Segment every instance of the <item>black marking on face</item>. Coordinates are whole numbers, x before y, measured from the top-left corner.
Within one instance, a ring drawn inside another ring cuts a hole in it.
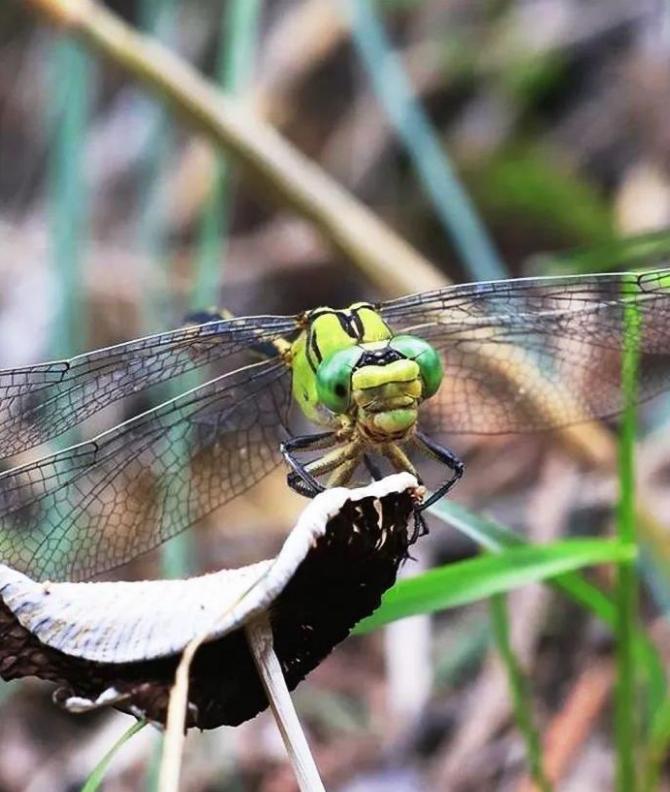
[[[362,340],[364,336],[365,330],[364,325],[359,313],[361,307],[354,309],[351,313],[351,322],[353,333],[358,341]]]
[[[365,324],[359,312],[364,309],[372,310],[371,304],[364,303],[352,309],[340,310],[325,308],[312,310],[308,315],[308,337],[306,345],[306,354],[308,362],[314,373],[324,358],[318,342],[315,324],[316,320],[326,315],[332,315],[336,317],[339,324],[344,333],[355,342],[361,342],[365,335]]]
[[[383,348],[372,350],[364,350],[363,354],[356,365],[356,368],[369,365],[374,365],[381,366],[406,358],[399,351],[389,346]]]
[[[313,371],[316,372],[316,370],[323,359],[319,346],[317,337],[316,328],[312,325],[309,332],[308,342],[306,346],[306,353],[309,364]]]

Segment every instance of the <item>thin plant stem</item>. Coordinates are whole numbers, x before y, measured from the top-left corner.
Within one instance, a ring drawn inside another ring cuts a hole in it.
[[[615,687],[615,741],[617,754],[616,785],[617,792],[634,792],[637,788],[636,765],[636,749],[638,742],[638,732],[636,720],[636,684],[634,641],[637,606],[637,579],[635,563],[631,561],[618,565],[615,596],[616,608],[616,659],[617,677]],[[634,458],[636,427],[637,374],[639,361],[640,315],[634,304],[624,307],[624,344],[622,352],[621,378],[624,407],[619,443],[619,501],[617,511],[617,533],[622,542],[634,545],[636,541],[635,469]]]
[[[222,277],[223,253],[228,232],[233,186],[230,168],[224,157],[218,155],[215,165],[216,172],[212,182],[211,191],[203,209],[196,261],[196,276],[191,302],[192,309],[202,309],[210,304],[221,283]],[[252,70],[257,39],[259,18],[262,5],[261,0],[232,0],[226,6],[222,15],[218,46],[217,81],[226,92],[233,96],[239,95],[248,83]]]
[[[326,792],[313,758],[289,693],[280,663],[274,651],[272,628],[266,612],[245,626],[250,649],[274,716],[283,740],[301,792]]]
[[[324,172],[318,165],[302,154],[271,127],[256,117],[240,103],[221,93],[192,67],[156,40],[138,33],[102,4],[88,0],[29,0],[29,5],[68,32],[84,39],[97,51],[109,57],[159,94],[196,129],[232,155],[262,186],[266,194],[275,194],[284,204],[313,222],[333,245],[358,265],[361,270],[387,294],[404,294],[410,283],[423,290],[442,286],[446,279],[436,268]]]
[[[52,260],[60,291],[58,311],[52,353],[57,356],[70,355],[81,347],[84,337],[81,306],[81,264],[82,250],[87,233],[86,194],[82,154],[89,111],[89,82],[90,58],[78,43],[66,40],[56,41],[54,49],[53,87],[50,120],[54,145],[50,158],[50,169]]]
[[[540,792],[552,792],[552,787],[543,769],[541,741],[533,721],[531,700],[525,675],[511,645],[505,595],[497,594],[490,598],[490,612],[494,638],[507,675],[516,723],[524,739],[530,774]]]
[[[403,144],[407,150],[419,179],[445,232],[451,237],[471,278],[479,280],[489,280],[507,277],[506,268],[499,256],[472,202],[460,181],[423,108],[417,99],[404,69],[389,41],[383,26],[370,0],[349,0],[346,4],[351,19],[353,41],[368,72],[376,93]]]
[[[94,792],[99,789],[103,781],[107,769],[113,758],[120,748],[138,732],[147,725],[147,720],[138,720],[130,726],[111,748],[103,757],[90,775],[82,788],[81,792]]]

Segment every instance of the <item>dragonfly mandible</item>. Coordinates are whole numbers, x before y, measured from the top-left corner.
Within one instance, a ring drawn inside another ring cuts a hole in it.
[[[0,452],[5,459],[57,437],[119,399],[136,394],[192,370],[211,365],[233,368],[88,440],[0,473],[0,560],[40,579],[85,579],[115,567],[157,546],[257,483],[280,463],[283,455],[289,465],[289,485],[309,496],[326,484],[346,484],[359,462],[375,471],[369,457],[378,452],[397,469],[413,469],[404,449],[412,442],[449,469],[436,497],[447,491],[462,472],[460,460],[440,442],[444,436],[461,433],[500,434],[539,431],[618,413],[623,406],[619,376],[626,310],[633,305],[642,322],[638,394],[642,401],[667,388],[670,380],[670,269],[649,272],[521,279],[451,286],[376,304],[358,303],[343,311],[323,307],[294,316],[257,316],[214,320],[96,350],[65,360],[0,371]],[[290,412],[294,402],[322,432],[295,438],[291,432]],[[325,452],[305,465],[298,461],[301,449]],[[258,348],[270,353],[258,360]]]

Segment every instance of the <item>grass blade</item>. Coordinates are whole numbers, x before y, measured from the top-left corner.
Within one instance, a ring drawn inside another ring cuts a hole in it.
[[[471,277],[478,280],[488,280],[506,277],[506,269],[495,249],[465,190],[462,186],[425,112],[417,100],[404,70],[388,40],[384,29],[369,0],[348,0],[347,7],[351,19],[353,40],[370,76],[375,91],[408,152],[423,187],[432,202],[436,214],[447,233],[453,240]]]
[[[170,116],[165,108],[153,101],[148,101],[144,110],[148,126],[150,130],[143,163],[143,176],[138,231],[141,249],[145,252],[156,272],[158,288],[146,294],[143,304],[143,308],[147,330],[152,332],[174,323],[174,306],[171,299],[170,276],[171,261],[168,248],[170,217],[166,202],[165,177],[172,162],[175,145]],[[175,37],[178,8],[174,0],[141,0],[138,9],[140,28],[172,44]],[[164,576],[169,578],[184,577],[194,565],[195,548],[190,534],[181,534],[165,544],[161,550],[161,569]],[[163,399],[176,395],[173,383],[169,383],[164,390]]]
[[[210,194],[205,204],[201,220],[196,263],[196,277],[190,306],[195,310],[203,309],[210,305],[221,283],[224,246],[228,232],[233,186],[229,167],[225,159],[218,155]],[[261,6],[261,0],[232,0],[224,8],[219,36],[217,74],[217,80],[226,93],[234,96],[239,94],[246,85],[252,73],[253,59],[256,47]]]
[[[101,785],[106,771],[114,756],[121,747],[138,732],[147,725],[147,721],[143,720],[138,720],[127,730],[104,756],[90,775],[82,788],[81,792],[95,792]]]
[[[54,347],[51,352],[55,357],[68,356],[82,348],[85,337],[81,299],[81,263],[83,242],[87,236],[87,205],[82,156],[89,114],[89,104],[91,60],[79,43],[68,40],[60,40],[55,44],[54,59],[54,79],[50,125],[55,146],[50,155],[49,170],[51,201],[50,207],[53,266],[60,290],[56,326],[53,333]]]
[[[358,625],[356,632],[364,632],[400,618],[460,606],[534,582],[550,579],[567,572],[596,564],[629,562],[635,555],[635,548],[607,539],[573,539],[541,546],[528,545],[515,547],[496,554],[489,554],[440,567],[409,579],[401,580],[385,594],[380,608]]]
[[[495,641],[507,674],[516,723],[525,741],[527,757],[530,773],[538,789],[542,792],[551,792],[552,787],[544,772],[542,757],[541,741],[533,720],[531,699],[526,678],[514,652],[510,641],[506,602],[503,595],[497,594],[490,599],[491,620]]]
[[[431,513],[449,525],[461,531],[483,547],[494,552],[501,552],[505,549],[529,544],[513,531],[488,518],[473,513],[459,504],[443,499],[431,508]],[[616,623],[616,610],[614,601],[606,594],[583,578],[579,572],[573,570],[550,580],[550,584],[593,613],[614,630]],[[665,698],[667,691],[664,667],[656,649],[646,635],[637,628],[634,634],[634,650],[637,661],[645,674],[649,698],[654,714]]]
[[[615,739],[617,755],[616,788],[619,792],[633,792],[637,789],[636,768],[636,748],[638,744],[638,731],[635,714],[636,710],[634,634],[636,626],[637,598],[637,580],[634,560],[629,560],[618,567],[615,595],[617,612],[616,629],[617,648],[616,653],[617,679],[615,687]],[[624,407],[619,444],[619,479],[620,491],[617,512],[617,533],[620,541],[634,548],[636,543],[635,480],[634,454],[636,429],[636,409],[638,354],[641,318],[636,307],[632,304],[624,307],[624,343],[621,375]]]
[[[664,764],[666,762],[670,745],[670,699],[665,698],[656,712],[647,742],[645,756],[644,776],[642,786],[643,792],[656,792],[660,787]]]

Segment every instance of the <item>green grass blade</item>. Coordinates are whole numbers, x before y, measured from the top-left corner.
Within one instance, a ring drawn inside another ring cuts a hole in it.
[[[443,499],[430,509],[431,513],[447,524],[461,531],[483,547],[494,552],[500,552],[506,549],[528,544],[525,540],[513,531],[488,518],[475,514],[459,504]],[[548,583],[590,611],[614,630],[616,625],[616,609],[613,599],[583,578],[577,571],[564,573]],[[634,650],[637,661],[645,673],[650,702],[655,711],[664,699],[667,691],[664,666],[655,648],[646,635],[640,630],[636,628],[634,640]]]
[[[67,356],[81,350],[85,342],[85,328],[81,294],[81,268],[82,250],[87,234],[87,200],[83,167],[83,152],[89,114],[91,61],[80,44],[68,39],[61,39],[54,46],[54,80],[50,118],[54,147],[50,153],[49,170],[51,201],[50,209],[52,225],[51,230],[54,272],[59,283],[59,307],[51,352],[55,357]]]
[[[380,608],[357,626],[357,632],[364,632],[400,618],[442,610],[466,604],[534,582],[550,579],[567,572],[593,565],[629,561],[635,555],[635,548],[607,539],[574,539],[541,546],[528,545],[515,547],[496,554],[489,554],[440,567],[411,578],[401,580],[385,594]]]
[[[82,292],[82,259],[89,232],[88,200],[84,170],[84,154],[87,126],[89,119],[94,67],[92,59],[78,42],[70,39],[60,39],[54,45],[50,77],[52,81],[48,102],[48,128],[53,144],[49,151],[48,180],[51,250],[51,264],[57,288],[57,309],[53,328],[50,355],[56,358],[68,357],[86,347],[86,315]],[[75,427],[51,442],[52,449],[64,448],[80,439],[79,431]],[[46,538],[49,529],[41,517],[35,530]],[[77,538],[83,543],[89,542],[91,538],[83,535]],[[76,532],[76,523],[71,529]]]
[[[582,249],[577,249],[558,254],[544,254],[531,257],[536,268],[541,274],[557,274],[607,272],[617,269],[629,269],[640,267],[663,266],[670,255],[670,230],[662,230],[615,238],[609,241]]]
[[[670,700],[666,697],[657,709],[650,731],[646,747],[644,773],[642,788],[643,792],[656,792],[660,787],[663,769],[667,759],[670,746]]]
[[[636,751],[639,733],[636,720],[636,675],[634,645],[637,605],[637,578],[634,560],[629,560],[618,568],[615,596],[617,611],[616,630],[617,649],[616,654],[617,678],[615,688],[615,739],[617,755],[616,788],[619,792],[633,792],[637,789],[636,766]],[[619,501],[617,511],[617,534],[621,542],[631,547],[636,547],[635,475],[634,458],[636,427],[636,405],[637,393],[638,351],[641,326],[641,316],[633,303],[624,308],[624,347],[622,351],[622,369],[621,373],[624,408],[619,441]]]
[[[159,328],[174,324],[175,309],[171,298],[170,277],[171,263],[168,246],[170,220],[165,187],[165,178],[172,161],[174,149],[173,129],[168,111],[158,103],[152,101],[147,103],[145,111],[147,123],[149,127],[148,142],[144,155],[138,230],[140,245],[155,269],[158,287],[146,295],[142,305],[148,332],[156,332]],[[174,39],[177,20],[178,6],[175,0],[141,0],[138,7],[139,24],[141,29],[168,42]],[[180,534],[161,547],[161,571],[166,578],[184,577],[194,565],[195,548],[189,534]],[[175,395],[176,381],[164,387],[163,399]]]
[[[81,792],[94,792],[99,789],[103,781],[104,776],[111,761],[119,749],[138,732],[147,725],[147,721],[143,720],[138,720],[127,730],[104,756],[90,775],[82,788]]]
[[[508,681],[516,723],[525,741],[527,758],[530,774],[540,792],[551,792],[552,787],[544,772],[542,758],[541,741],[533,720],[531,698],[526,678],[511,646],[506,604],[504,596],[499,594],[492,597],[490,601],[491,622],[495,641],[508,677]]]
[[[224,158],[218,155],[210,194],[204,208],[201,221],[196,262],[196,277],[191,302],[192,309],[203,309],[213,304],[221,282],[224,249],[228,232],[233,188],[230,170]],[[224,8],[219,36],[217,71],[217,80],[226,93],[237,96],[245,88],[251,76],[258,35],[258,26],[262,5],[261,0],[231,0]]]
[[[424,189],[432,202],[436,215],[456,246],[470,275],[476,280],[488,280],[506,277],[506,269],[455,172],[424,110],[417,101],[404,69],[389,42],[382,24],[369,0],[348,0],[347,5],[352,25],[353,41],[369,74],[375,91],[397,133],[407,150]]]

